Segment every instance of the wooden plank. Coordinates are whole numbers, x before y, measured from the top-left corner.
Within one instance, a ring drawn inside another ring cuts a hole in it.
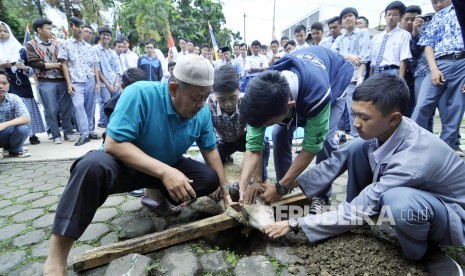
[[[225,214],[215,216],[197,221],[174,228],[151,234],[127,240],[104,246],[94,248],[83,253],[73,258],[73,270],[77,272],[106,264],[116,259],[132,253],[136,253],[143,254],[167,247],[203,236],[235,227],[242,224]],[[276,206],[286,204],[295,204],[307,198],[300,192],[299,194],[291,195],[278,202],[271,205]]]

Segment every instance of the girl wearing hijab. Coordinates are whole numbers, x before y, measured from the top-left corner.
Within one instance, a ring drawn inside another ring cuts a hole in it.
[[[40,144],[38,137],[34,135],[37,133],[45,132],[44,124],[34,97],[29,77],[34,73],[33,69],[27,66],[27,55],[26,51],[12,33],[10,27],[4,22],[0,21],[0,68],[4,68],[10,77],[10,90],[9,92],[17,95],[22,98],[30,114],[31,120],[31,129],[29,141],[30,141],[31,145]]]

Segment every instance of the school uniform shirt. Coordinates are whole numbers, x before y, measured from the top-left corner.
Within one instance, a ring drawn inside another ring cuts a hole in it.
[[[463,186],[465,182],[465,163],[450,147],[433,134],[419,126],[409,118],[403,117],[401,122],[389,139],[382,145],[375,139],[369,140],[368,157],[373,174],[372,183],[366,187],[350,202],[341,202],[338,207],[338,211],[332,211],[321,214],[311,215],[298,219],[299,223],[310,242],[314,242],[337,235],[358,227],[357,223],[349,223],[355,221],[365,222],[366,217],[373,216],[380,213],[380,198],[385,191],[397,187],[407,187],[429,192],[443,202],[447,210],[449,220],[450,238],[453,244],[465,245],[465,194]],[[301,175],[296,179],[305,195],[310,199],[318,192],[329,186],[342,172],[346,171],[349,164],[347,160],[350,143],[348,143],[332,154],[331,158],[327,159]],[[326,224],[321,222],[332,222]]]
[[[352,65],[341,56],[328,49],[318,46],[312,46],[287,54],[271,66],[269,70],[274,70],[281,71],[288,81],[290,88],[292,97],[295,101],[295,108],[291,110],[287,117],[282,123],[288,123],[297,120],[297,125],[305,128],[302,148],[309,152],[315,153],[321,151],[329,126],[329,119],[331,104],[344,95],[345,88],[349,85],[354,70]],[[250,151],[256,151],[264,149],[263,141],[266,127],[257,127],[247,126],[247,141],[246,148]]]
[[[249,70],[251,68],[255,68],[255,69],[263,67],[266,68],[268,68],[268,61],[265,55],[260,54],[256,56],[254,55],[250,56],[248,62],[249,66]],[[262,72],[251,72],[247,73],[248,78],[249,77],[252,77],[257,75],[261,73]]]
[[[410,59],[412,57],[409,44],[411,37],[410,33],[397,27],[388,33],[385,30],[372,38],[371,45],[371,52],[370,56],[371,64],[374,67],[378,58],[381,48],[384,37],[387,34],[388,36],[385,49],[382,60],[379,66],[381,67],[386,66],[393,65],[400,66],[401,61]]]
[[[297,50],[309,47],[311,46],[309,44],[305,42],[305,43],[300,45],[296,45],[296,48],[293,50]]]

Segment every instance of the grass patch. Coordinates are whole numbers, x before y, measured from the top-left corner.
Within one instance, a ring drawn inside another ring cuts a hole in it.
[[[226,251],[225,252],[225,261],[232,267],[236,267],[237,263],[239,259],[239,256],[234,252],[228,250]]]
[[[273,266],[275,270],[278,273],[276,274],[280,274],[281,271],[283,266],[282,266],[277,260],[270,256],[266,256],[266,257],[270,262]]]

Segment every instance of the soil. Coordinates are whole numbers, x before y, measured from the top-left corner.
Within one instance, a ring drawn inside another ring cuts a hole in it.
[[[296,246],[289,252],[305,260],[305,267],[308,275],[404,275],[428,275],[425,269],[420,263],[409,261],[404,257],[399,243],[385,238],[366,229],[364,230],[358,230],[341,235],[313,245],[309,244]]]

